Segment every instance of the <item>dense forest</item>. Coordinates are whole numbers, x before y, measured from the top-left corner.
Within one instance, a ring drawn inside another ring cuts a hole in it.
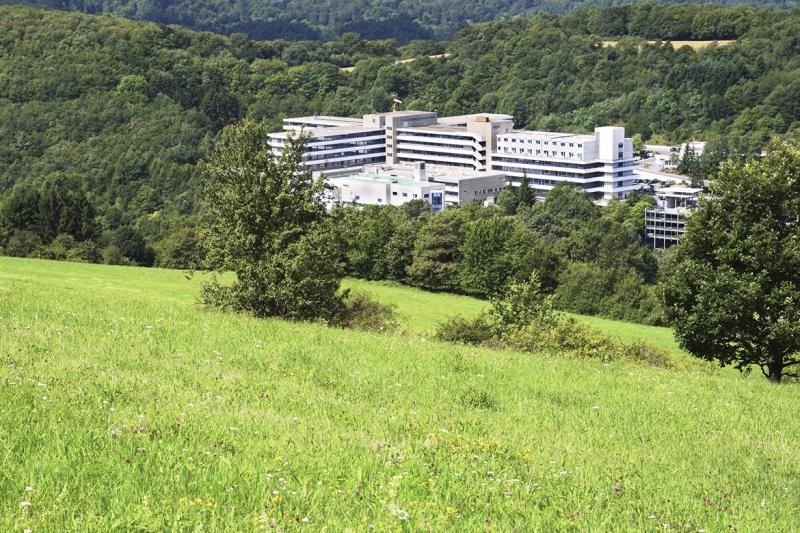
[[[31,6],[98,14],[105,14],[166,24],[178,24],[192,29],[226,34],[243,33],[254,39],[335,39],[344,33],[356,32],[368,39],[392,38],[402,43],[422,39],[446,39],[463,26],[522,14],[545,13],[563,13],[587,6],[633,3],[633,0],[492,0],[471,1],[451,0],[221,0],[25,0],[20,2],[0,0],[0,3],[20,3]],[[694,3],[711,3],[721,5],[745,5],[787,8],[800,7],[799,0],[676,0],[675,4]],[[679,10],[664,17],[664,24],[680,23]]]
[[[680,142],[694,138],[708,140],[723,157],[759,153],[772,135],[789,136],[800,132],[800,12],[747,7],[641,4],[637,6],[589,8],[567,15],[543,15],[492,22],[464,29],[448,42],[416,41],[400,48],[392,40],[368,41],[350,32],[333,41],[254,41],[239,33],[228,37],[124,19],[11,6],[0,7],[0,245],[6,254],[185,267],[191,261],[202,165],[223,126],[248,116],[278,130],[282,117],[318,113],[352,116],[391,109],[392,95],[398,95],[410,109],[437,110],[441,115],[483,111],[513,113],[518,127],[585,132],[597,125],[620,124],[647,142]],[[733,44],[699,50],[645,41],[654,38],[737,39]],[[610,36],[622,37],[614,48],[599,44]],[[421,57],[444,50],[450,54],[445,60]],[[401,57],[420,57],[415,62],[395,64]],[[649,279],[651,273],[632,267],[637,274]],[[352,72],[339,68],[354,65]]]

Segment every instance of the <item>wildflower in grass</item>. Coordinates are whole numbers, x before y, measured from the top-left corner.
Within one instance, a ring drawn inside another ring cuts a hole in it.
[[[23,501],[21,502],[20,503],[20,508],[21,508],[25,509],[30,507],[31,506],[31,502],[29,501]]]
[[[453,514],[456,512],[456,509],[452,507],[448,506],[445,509],[445,511],[448,515]]]
[[[395,503],[391,503],[390,508],[392,515],[402,521],[408,520],[409,516],[409,513],[401,508]]]

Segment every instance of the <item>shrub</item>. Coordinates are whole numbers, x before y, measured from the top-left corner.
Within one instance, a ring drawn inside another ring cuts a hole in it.
[[[35,232],[28,230],[13,230],[10,234],[8,240],[4,249],[4,253],[9,256],[20,257],[27,257],[33,254],[42,244],[41,240]]]
[[[507,330],[500,343],[509,348],[523,351],[601,360],[607,362],[621,360],[640,362],[655,366],[667,367],[672,366],[668,355],[662,350],[648,343],[640,341],[627,345],[620,340],[570,318],[559,317],[545,324],[533,323]]]
[[[546,323],[553,317],[552,297],[545,295],[541,288],[538,272],[533,271],[527,281],[509,283],[504,295],[492,299],[492,309],[491,314],[501,328],[505,328],[534,323]]]
[[[127,265],[131,263],[125,257],[117,246],[112,244],[102,250],[102,263],[110,265]]]
[[[73,261],[78,262],[90,262],[95,263],[100,261],[101,257],[96,244],[92,241],[76,241],[72,235],[68,234],[60,234],[48,245],[39,247],[33,254],[36,257],[44,259]]]
[[[477,317],[472,319],[468,319],[461,316],[455,316],[438,325],[435,335],[436,339],[441,341],[477,345],[490,343],[495,336],[496,327],[493,321],[486,314],[482,314]]]
[[[165,239],[158,253],[158,266],[162,268],[179,269],[193,269],[198,267],[201,262],[200,257],[200,252],[197,233],[193,228],[182,228]]]
[[[345,308],[338,323],[343,327],[365,331],[375,331],[379,332],[394,331],[398,328],[399,324],[396,318],[396,309],[395,305],[383,304],[377,301],[368,293],[356,290],[350,290],[345,297]]]
[[[97,263],[101,262],[102,258],[96,243],[93,241],[83,241],[78,243],[67,253],[67,260],[72,261],[80,262]]]

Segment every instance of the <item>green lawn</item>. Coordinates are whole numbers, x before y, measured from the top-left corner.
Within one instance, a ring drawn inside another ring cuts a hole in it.
[[[211,531],[278,530],[379,531],[532,531],[577,530],[796,531],[800,494],[800,404],[796,385],[775,386],[756,376],[668,370],[437,344],[418,335],[379,335],[207,311],[192,303],[198,280],[186,281],[179,272],[0,258],[0,509],[0,531],[206,530]],[[477,301],[370,284],[370,289],[394,301],[417,333],[454,310],[480,308]]]

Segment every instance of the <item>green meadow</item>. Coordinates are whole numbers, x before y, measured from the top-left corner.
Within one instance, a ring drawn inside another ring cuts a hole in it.
[[[442,344],[429,339],[436,324],[451,314],[477,314],[486,304],[469,298],[352,280],[345,285],[370,291],[380,300],[395,304],[404,328],[394,335],[338,330],[321,325],[257,319],[205,309],[194,302],[202,276],[187,277],[175,271],[0,258],[0,531],[261,531],[541,531],[564,530],[621,531],[796,531],[800,509],[800,405],[797,384],[772,385],[758,375],[743,376],[689,363],[680,371]],[[685,360],[668,330],[584,317],[595,326],[627,339],[646,338]]]

